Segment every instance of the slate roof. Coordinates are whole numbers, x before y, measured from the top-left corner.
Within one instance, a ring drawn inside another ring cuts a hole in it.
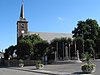
[[[43,40],[47,40],[49,42],[54,39],[57,38],[65,37],[66,38],[72,38],[72,34],[70,33],[59,33],[47,32],[29,32],[26,34],[24,35],[29,35],[36,34],[40,36]]]

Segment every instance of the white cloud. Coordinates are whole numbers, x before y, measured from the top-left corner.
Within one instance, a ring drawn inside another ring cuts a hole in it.
[[[61,17],[58,17],[58,20],[63,21],[61,20],[65,20]]]

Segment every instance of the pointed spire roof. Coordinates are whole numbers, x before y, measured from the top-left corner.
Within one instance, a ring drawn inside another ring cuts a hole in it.
[[[20,19],[25,19],[24,14],[24,0],[22,0],[21,10],[20,15]]]

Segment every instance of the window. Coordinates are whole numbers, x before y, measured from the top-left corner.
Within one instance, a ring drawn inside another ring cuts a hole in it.
[[[24,24],[22,22],[21,27],[23,30],[24,28]]]

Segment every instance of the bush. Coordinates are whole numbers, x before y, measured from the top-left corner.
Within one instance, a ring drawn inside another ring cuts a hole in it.
[[[21,63],[25,63],[24,62],[21,58],[19,61],[19,65]]]
[[[35,60],[35,65],[37,69],[40,69],[44,67],[44,65],[43,65],[41,60],[37,60],[36,62]]]
[[[96,65],[94,64],[84,64],[81,68],[83,72],[85,72],[92,73],[90,72],[94,71],[94,69]]]
[[[87,51],[85,54],[85,58],[87,62],[87,63],[81,66],[81,70],[84,72],[88,73],[92,73],[96,71],[95,70],[96,65],[90,62],[91,54],[90,55]]]

